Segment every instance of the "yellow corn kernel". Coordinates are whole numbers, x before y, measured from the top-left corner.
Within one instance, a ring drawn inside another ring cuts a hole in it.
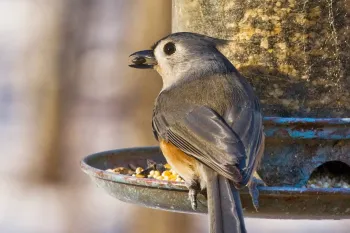
[[[146,176],[149,178],[153,178],[153,176],[151,175]]]
[[[169,180],[172,180],[173,181],[177,179],[177,176],[175,175],[171,175],[170,177],[169,175]]]
[[[163,166],[167,169],[171,169],[171,167],[168,163]]]
[[[162,180],[163,180],[163,177],[162,176],[158,176],[156,177],[155,178],[155,179]]]
[[[176,178],[176,180],[174,181],[178,182],[182,182],[182,179],[180,178]]]
[[[153,171],[152,169],[149,173],[149,175],[153,177],[155,173],[154,169]]]
[[[163,178],[163,180],[169,180],[169,177],[167,176],[162,176]]]
[[[136,174],[136,177],[139,178],[145,178],[145,176],[140,174]]]
[[[154,175],[152,176],[157,177],[161,175],[159,171],[157,169],[155,172],[154,170]]]
[[[135,171],[136,174],[140,174],[143,170],[143,168],[139,167],[137,167]]]
[[[167,177],[172,175],[172,173],[171,172],[166,170],[166,172],[165,170],[162,174],[162,176],[166,177],[165,176]]]

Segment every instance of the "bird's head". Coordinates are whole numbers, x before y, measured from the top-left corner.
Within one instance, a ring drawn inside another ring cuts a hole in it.
[[[153,68],[162,76],[163,82],[163,90],[180,81],[195,77],[206,77],[206,76],[218,73],[225,73],[234,71],[235,69],[225,56],[218,50],[218,46],[221,46],[227,43],[227,41],[189,32],[173,33],[152,45],[151,50],[145,50],[134,53],[130,55],[132,59],[132,63],[129,67],[138,68]]]

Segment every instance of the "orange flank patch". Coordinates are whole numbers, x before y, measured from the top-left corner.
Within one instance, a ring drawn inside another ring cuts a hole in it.
[[[189,181],[193,179],[197,176],[198,172],[197,171],[197,160],[183,152],[171,143],[161,140],[160,143],[160,147],[168,163],[169,163],[173,170],[175,170],[185,181]]]

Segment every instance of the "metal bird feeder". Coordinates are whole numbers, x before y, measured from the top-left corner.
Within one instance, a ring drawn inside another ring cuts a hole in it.
[[[264,115],[277,117],[265,117],[264,123],[266,138],[265,154],[258,172],[268,186],[260,187],[259,212],[255,211],[247,190],[242,190],[241,198],[246,216],[273,218],[329,218],[333,219],[350,218],[350,188],[315,188],[307,182],[332,170],[339,175],[349,177],[350,169],[350,118],[339,118],[350,115],[350,52],[349,1],[342,0],[336,1],[317,0],[303,1],[289,0],[249,1],[231,0],[225,1],[173,0],[172,28],[173,32],[186,31],[199,33],[232,41],[225,47],[218,48],[253,85],[261,101]],[[145,167],[147,157],[159,162],[165,162],[158,148],[153,148],[134,148],[103,152],[88,156],[81,163],[82,169],[92,178],[95,183],[120,200],[153,208],[184,212],[193,212],[187,197],[187,190],[183,183],[138,178],[110,173],[104,170],[120,166],[124,166],[131,162]],[[205,197],[200,195],[197,213],[207,212]]]
[[[242,189],[241,198],[246,216],[269,218],[305,218],[309,219],[322,218],[339,219],[350,218],[350,188],[309,188],[305,187],[312,174],[322,165],[333,160],[346,165],[342,173],[350,173],[350,119],[279,118],[275,117],[266,117],[264,121],[265,133],[267,137],[265,154],[262,163],[258,172],[268,186],[258,187],[260,194],[259,201],[260,205],[258,213],[254,208],[247,189]],[[88,174],[97,185],[116,198],[123,201],[153,208],[179,212],[196,213],[207,213],[207,208],[205,196],[199,195],[199,203],[197,211],[193,211],[188,200],[188,191],[184,183],[166,181],[115,174],[105,171],[106,169],[125,166],[131,163],[145,168],[147,158],[160,163],[166,162],[158,147],[147,147],[145,148],[134,148],[115,150],[98,153],[87,156],[81,163],[82,170]]]

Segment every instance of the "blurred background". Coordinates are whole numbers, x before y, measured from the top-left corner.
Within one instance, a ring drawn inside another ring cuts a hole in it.
[[[128,55],[135,51],[149,48],[154,42],[171,32],[171,0],[154,0],[150,1],[130,0],[0,0],[0,167],[0,232],[13,233],[37,233],[46,232],[55,233],[78,232],[90,233],[167,232],[207,232],[207,216],[178,214],[148,209],[117,201],[93,185],[89,178],[80,171],[79,161],[88,154],[100,151],[125,147],[156,145],[151,128],[151,118],[153,102],[161,87],[161,80],[154,70],[135,70],[128,67]],[[291,221],[256,219],[247,219],[248,232],[349,232],[350,221]]]

